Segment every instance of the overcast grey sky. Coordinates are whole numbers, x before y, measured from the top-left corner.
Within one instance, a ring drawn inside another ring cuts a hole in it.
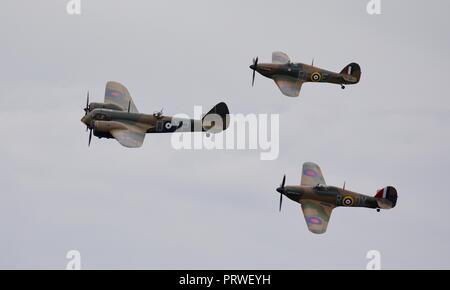
[[[449,37],[450,1],[382,1],[382,15],[367,15],[366,0],[276,1],[140,1],[82,0],[82,15],[67,15],[65,0],[3,0],[0,5],[0,230],[0,268],[65,268],[67,251],[74,249],[81,251],[82,268],[215,269],[231,268],[282,269],[365,268],[367,250],[380,250],[382,268],[450,268],[450,194],[447,184],[450,164]],[[148,135],[142,148],[133,150],[122,147],[114,140],[94,139],[91,148],[87,147],[88,136],[80,120],[87,90],[91,91],[91,100],[102,101],[107,80],[120,81],[128,87],[140,111],[150,113],[164,107],[166,114],[193,113],[193,105],[202,105],[207,109],[220,101],[226,101],[232,113],[280,113],[280,157],[274,161],[260,161],[258,151],[175,151],[170,145],[170,135]],[[287,184],[299,184],[302,163],[306,161],[314,161],[321,165],[327,183],[340,186],[345,180],[349,189],[372,195],[382,186],[395,185],[399,194],[398,207],[389,211],[338,208],[334,211],[326,235],[317,236],[308,232],[299,204],[285,199],[282,214],[278,212],[278,193],[274,190],[287,173]],[[299,98],[283,97],[273,82],[258,75],[252,89],[250,64],[253,57],[259,56],[261,62],[269,62],[273,50],[285,51],[295,61],[309,63],[313,57],[317,66],[336,71],[353,61],[362,65],[361,83],[342,90],[337,85],[305,84]]]

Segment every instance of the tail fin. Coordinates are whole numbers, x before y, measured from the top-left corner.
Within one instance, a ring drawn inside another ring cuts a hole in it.
[[[116,107],[120,107],[124,111],[129,111],[133,113],[139,113],[138,109],[134,103],[128,90],[125,86],[120,83],[112,81],[109,81],[106,85],[104,103],[112,104]]]
[[[227,129],[229,125],[230,120],[229,115],[229,110],[227,106],[223,101],[215,106],[202,118],[202,122],[204,131],[211,133],[218,133]]]
[[[390,186],[385,187],[385,188],[378,190],[375,196],[375,197],[380,208],[385,209],[393,208],[396,206],[398,195],[397,196],[397,191],[394,187]]]
[[[358,63],[351,63],[345,67],[340,73],[344,75],[349,75],[357,79],[355,83],[358,83],[360,79],[361,75],[361,69]]]

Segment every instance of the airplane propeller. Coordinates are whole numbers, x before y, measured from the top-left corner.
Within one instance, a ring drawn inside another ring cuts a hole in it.
[[[86,124],[86,133],[89,129],[89,134],[88,145],[89,147],[92,139],[92,132],[94,128],[94,124],[92,121],[91,124]],[[86,103],[86,107],[83,109],[85,112],[85,117],[89,112],[89,90],[87,93]]]
[[[90,129],[89,136],[88,147],[90,147],[91,140],[92,138],[92,129]]]
[[[87,93],[86,107],[84,108],[85,114],[86,116],[89,111],[89,90]]]
[[[95,130],[95,121],[91,121],[89,127],[88,125],[89,131],[88,147],[90,147],[91,142],[93,133],[93,130]]]
[[[83,110],[85,111],[85,116],[88,114],[89,110],[89,90],[87,93],[86,106]],[[87,132],[89,128],[87,125],[86,128],[86,132]]]
[[[282,193],[284,189],[286,177],[286,175],[284,175],[282,182],[280,186],[280,195],[279,210],[281,213],[282,203],[283,197],[283,193]]]
[[[252,82],[252,87],[254,86],[255,76],[257,66],[258,62],[258,57],[257,57],[253,59],[253,65],[251,67],[252,71],[253,69]]]

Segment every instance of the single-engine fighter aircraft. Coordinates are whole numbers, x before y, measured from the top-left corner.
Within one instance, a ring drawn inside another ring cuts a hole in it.
[[[252,82],[252,86],[254,85],[255,75],[255,71],[266,77],[273,79],[283,94],[290,97],[298,97],[303,83],[308,82],[319,82],[339,84],[343,90],[346,84],[355,84],[359,82],[361,74],[360,66],[356,63],[352,63],[348,65],[339,73],[329,71],[315,67],[311,65],[300,63],[292,63],[289,58],[288,55],[282,52],[272,52],[272,63],[258,63],[258,57],[253,60],[253,64],[249,66],[253,71]]]
[[[313,233],[317,234],[321,234],[325,232],[333,209],[340,206],[347,207],[360,207],[375,208],[378,212],[382,209],[389,209],[396,206],[397,198],[397,191],[391,185],[377,191],[374,197],[350,191],[345,189],[345,185],[341,188],[326,185],[325,181],[320,168],[317,164],[308,162],[303,164],[302,176],[300,185],[289,186],[285,186],[286,175],[283,177],[282,184],[276,189],[280,194],[279,210],[281,210],[283,194],[290,199],[301,204],[303,213],[309,230]]]
[[[90,145],[93,134],[100,138],[114,138],[122,145],[126,147],[133,148],[142,146],[146,133],[196,132],[195,131],[210,133],[217,133],[227,129],[229,122],[229,111],[227,105],[222,102],[218,104],[211,110],[200,120],[178,118],[162,115],[162,111],[151,114],[143,114],[138,111],[126,87],[119,83],[109,81],[106,86],[104,103],[89,103],[89,94],[88,92],[84,118],[80,119],[87,127],[90,132],[88,145]]]

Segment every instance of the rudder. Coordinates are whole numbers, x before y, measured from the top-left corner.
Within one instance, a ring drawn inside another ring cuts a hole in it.
[[[203,125],[205,131],[207,131],[211,133],[218,133],[227,129],[229,125],[230,119],[229,114],[229,110],[227,106],[224,102],[220,102],[222,103],[219,103],[210,110],[202,119],[202,123],[205,123],[205,118],[208,123]],[[214,116],[219,116],[221,120],[222,126],[223,127],[219,127],[215,126],[216,121],[215,123]]]
[[[385,187],[385,188],[378,190],[375,196],[377,200],[379,207],[385,209],[390,208],[394,208],[396,205],[398,196],[397,191],[394,187],[390,186]]]
[[[344,75],[350,75],[355,78],[356,78],[356,83],[358,83],[360,79],[361,75],[361,69],[358,63],[351,63],[345,67],[340,73]]]

